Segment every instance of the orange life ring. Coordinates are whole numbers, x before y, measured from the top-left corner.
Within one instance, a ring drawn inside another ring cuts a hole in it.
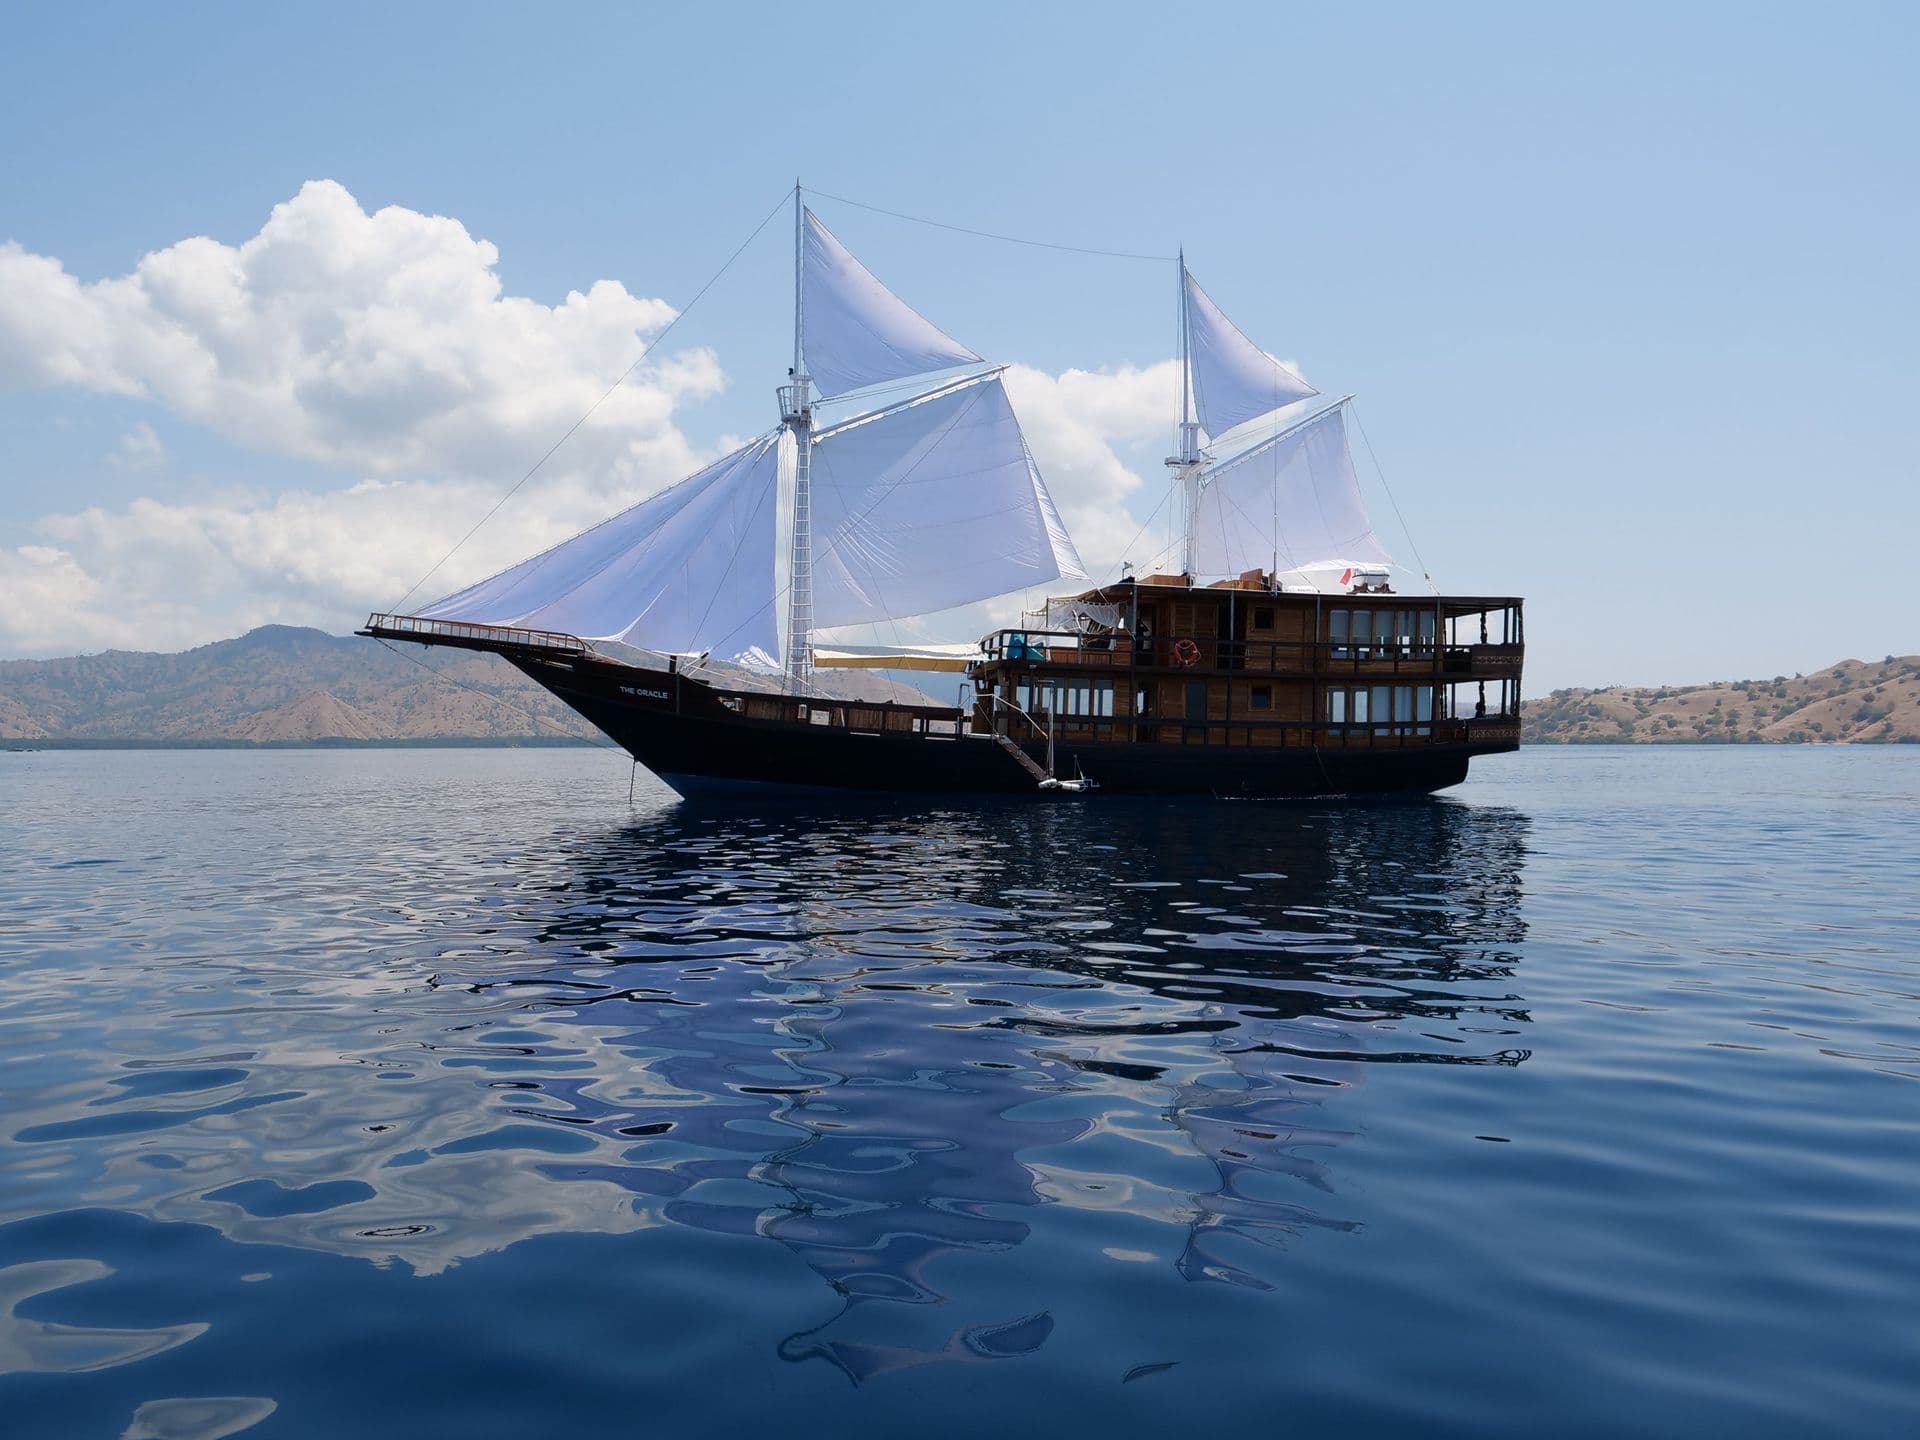
[[[1176,664],[1182,667],[1191,667],[1197,664],[1200,658],[1200,649],[1193,639],[1183,637],[1176,641],[1172,649],[1172,656]]]

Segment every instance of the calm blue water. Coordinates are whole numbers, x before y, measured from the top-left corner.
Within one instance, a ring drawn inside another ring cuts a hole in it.
[[[1920,750],[1543,749],[1489,764],[1449,799],[1377,807],[1113,803],[762,812],[684,808],[601,751],[0,754],[0,1426],[6,1436],[886,1435],[1270,1433],[1912,1435],[1920,1413]]]

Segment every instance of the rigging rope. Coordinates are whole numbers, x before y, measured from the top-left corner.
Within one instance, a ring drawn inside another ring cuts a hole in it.
[[[390,609],[395,613],[476,534],[547,462],[627,380],[721,278],[787,202],[788,191],[782,197],[714,274],[674,316],[662,330],[649,341],[635,360],[553,445],[495,503]]]
[[[583,736],[566,729],[557,723],[527,710],[500,696],[459,681],[432,667],[418,657],[398,649],[383,638],[377,636],[371,637],[386,649],[425,670],[434,678],[506,708],[537,726],[544,723],[557,734],[571,741],[584,741],[597,747],[623,754],[627,753],[619,746],[591,735]]]
[[[1154,509],[1122,550],[1116,565],[1123,571],[1133,547],[1147,531],[1158,517],[1162,509],[1167,507],[1173,496],[1176,485],[1171,482],[1160,502]],[[1116,576],[1116,581],[1121,577]]]
[[[1440,594],[1439,588],[1427,568],[1384,473],[1384,469],[1380,465],[1355,405],[1349,398],[1347,404],[1381,482],[1416,560],[1420,565],[1423,578],[1435,594]]]
[[[1105,257],[1165,263],[1173,261],[1178,257],[1134,252],[1125,252],[1070,245],[978,230],[909,214],[869,204],[809,187],[806,193],[828,200],[911,222],[977,237],[1040,248]]]

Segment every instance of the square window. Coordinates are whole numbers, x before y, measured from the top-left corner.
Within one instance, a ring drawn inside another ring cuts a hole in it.
[[[1272,607],[1255,607],[1252,616],[1252,627],[1259,630],[1271,630],[1274,626],[1274,611]]]
[[[1272,710],[1272,686],[1258,685],[1251,688],[1250,697],[1250,702],[1252,710]]]

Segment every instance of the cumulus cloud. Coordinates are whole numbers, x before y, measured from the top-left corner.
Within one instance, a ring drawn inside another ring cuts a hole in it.
[[[165,446],[151,426],[143,421],[121,436],[115,451],[108,456],[109,463],[117,468],[127,470],[141,470],[155,468],[167,458]]]
[[[1007,371],[1006,384],[1031,447],[1091,576],[1111,579],[1126,548],[1139,535],[1140,523],[1130,512],[1129,503],[1143,488],[1161,483],[1159,475],[1149,480],[1122,459],[1116,447],[1129,447],[1151,440],[1168,441],[1173,425],[1178,383],[1175,361],[1098,371],[1070,369],[1056,376],[1018,364]]]
[[[553,306],[501,293],[495,248],[454,221],[392,206],[369,214],[340,185],[320,180],[276,208],[258,234],[236,246],[192,238],[145,257],[127,276],[83,283],[53,259],[0,245],[0,385],[74,388],[142,398],[245,447],[310,460],[340,473],[339,486],[139,500],[45,516],[31,527],[31,543],[0,551],[0,653],[39,654],[111,646],[178,649],[272,621],[340,629],[393,602],[497,500],[503,476],[519,474],[575,422],[674,313],[605,279]],[[713,354],[697,349],[648,363],[614,393],[544,472],[413,598],[430,600],[560,540],[695,468],[721,447],[693,444],[674,423],[676,407],[718,391],[726,381]],[[1128,501],[1161,481],[1157,462],[1143,476],[1121,453],[1168,433],[1176,386],[1171,361],[1159,365],[1055,374],[1015,365],[1006,380],[1034,452],[1095,578],[1109,577],[1139,527]],[[113,461],[124,467],[158,464],[166,450],[148,424],[123,435]],[[1010,616],[1018,601],[947,617],[951,634],[968,635]]]
[[[532,462],[593,403],[675,313],[664,301],[633,296],[620,283],[604,279],[552,306],[502,293],[495,248],[452,219],[391,206],[370,214],[337,182],[313,181],[273,210],[262,230],[236,247],[199,236],[145,256],[128,275],[86,283],[69,274],[57,259],[0,244],[0,384],[61,385],[156,401],[173,413],[252,449],[290,455],[370,477],[489,475]],[[724,380],[711,353],[694,349],[651,366],[607,400],[567,461],[616,485],[659,467],[682,469],[695,455],[672,421],[674,405],[717,392]]]

